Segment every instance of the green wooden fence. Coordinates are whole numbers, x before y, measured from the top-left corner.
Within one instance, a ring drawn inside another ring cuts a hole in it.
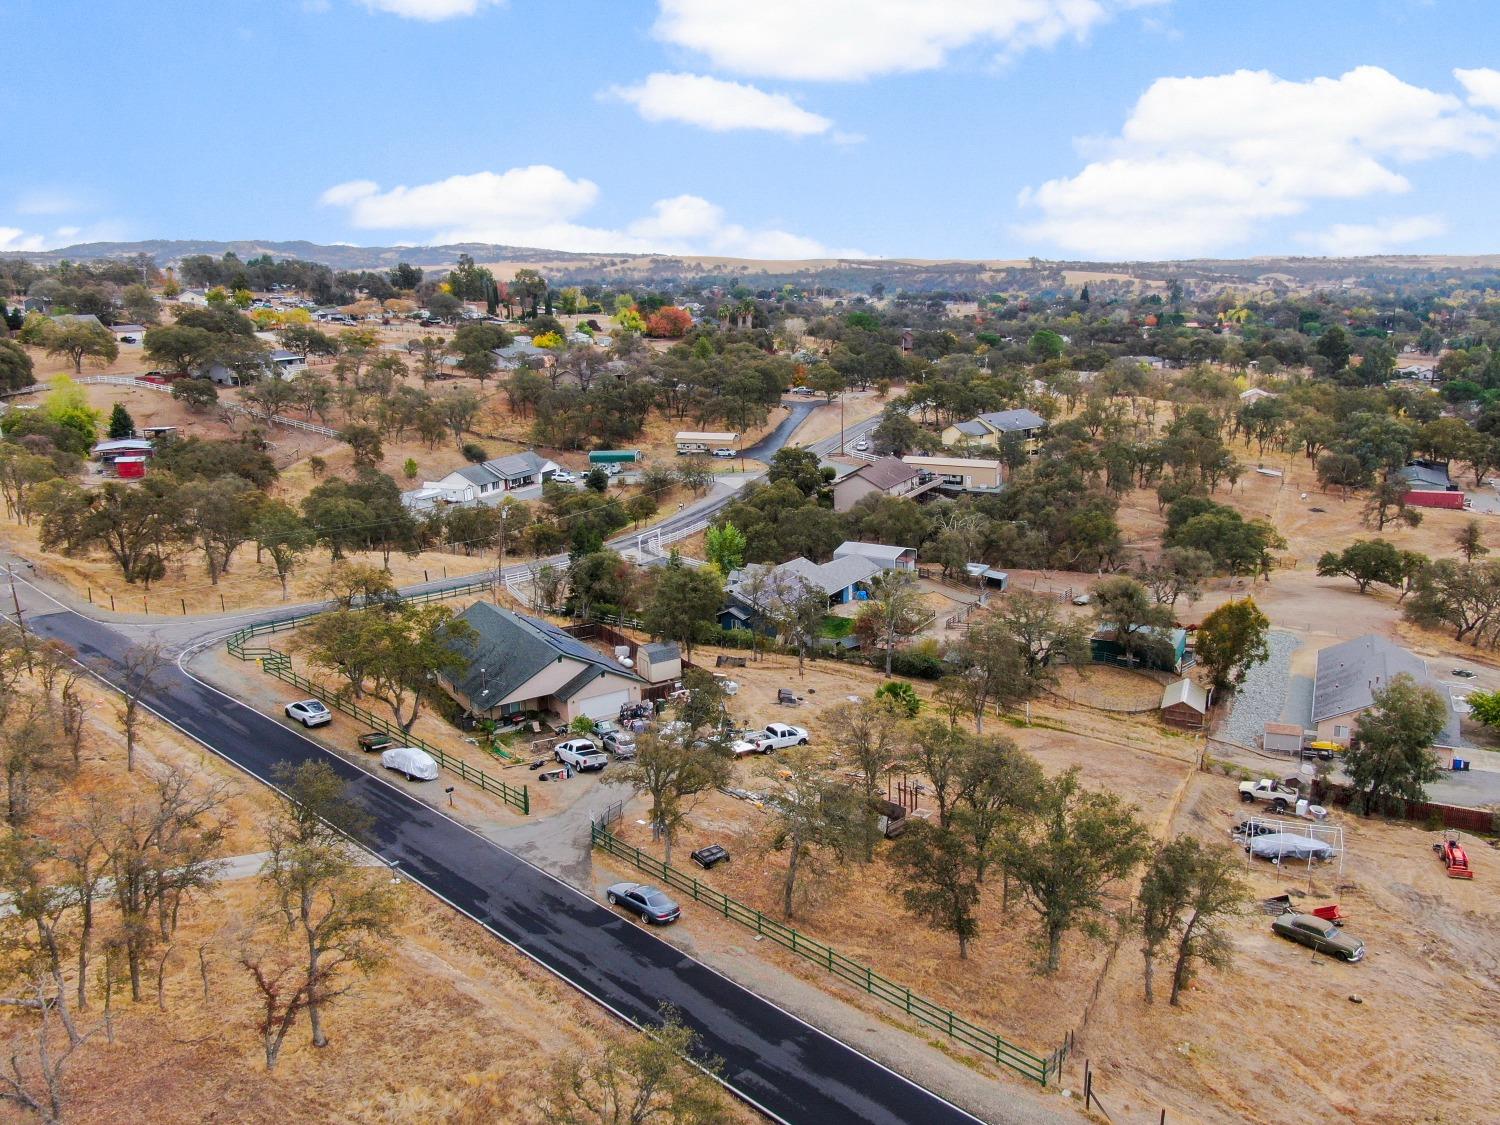
[[[499,798],[507,805],[526,815],[530,812],[528,787],[511,785],[404,731],[397,725],[294,671],[290,655],[272,648],[253,644],[254,638],[294,628],[318,616],[323,611],[315,611],[248,626],[226,638],[226,648],[229,654],[241,660],[257,660],[265,672],[321,700],[330,707],[366,723],[373,729],[390,735],[402,744],[418,748],[431,755],[440,767],[454,772],[464,780]]]
[[[1044,1087],[1058,1075],[1067,1055],[1067,1043],[1043,1058],[915,994],[907,987],[882,976],[869,967],[732,898],[612,835],[606,823],[594,822],[591,835],[593,845],[629,863],[725,917],[743,925],[875,997],[905,1011],[909,1016]]]

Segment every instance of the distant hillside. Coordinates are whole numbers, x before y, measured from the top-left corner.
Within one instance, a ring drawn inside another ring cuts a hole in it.
[[[1387,288],[1452,279],[1498,283],[1500,256],[1387,255],[1357,258],[1265,257],[1242,259],[1196,259],[1162,262],[1102,262],[1042,260],[858,259],[767,260],[657,254],[588,254],[482,243],[461,243],[432,246],[358,246],[301,241],[239,240],[150,240],[86,243],[40,253],[0,252],[0,258],[26,258],[39,263],[149,254],[162,266],[196,254],[219,256],[231,251],[243,259],[266,255],[323,263],[337,270],[386,269],[404,261],[433,271],[449,268],[466,253],[504,279],[523,266],[539,269],[554,285],[598,281],[670,287],[676,284],[750,283],[756,288],[775,288],[785,284],[848,291],[886,290],[979,292],[989,290],[1048,291],[1092,285],[1104,292],[1159,287],[1173,280],[1197,287],[1327,288],[1345,286]]]

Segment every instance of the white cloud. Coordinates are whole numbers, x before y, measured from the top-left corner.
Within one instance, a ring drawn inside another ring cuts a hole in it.
[[[1443,234],[1448,230],[1446,221],[1438,215],[1421,215],[1393,219],[1371,224],[1335,224],[1322,231],[1301,233],[1299,240],[1330,256],[1341,257],[1387,253],[1416,242]]]
[[[1080,38],[1120,10],[1160,3],[1166,0],[757,0],[659,0],[659,14],[653,30],[659,39],[703,54],[719,68],[744,74],[795,80],[861,80],[883,74],[923,71],[942,66],[951,52],[972,45],[984,45],[1007,57],[1031,47],[1050,46],[1067,37]]]
[[[499,4],[505,0],[363,0],[364,5],[373,11],[379,11],[410,19],[432,22],[474,15],[482,8]]]
[[[648,215],[615,229],[588,226],[576,221],[598,200],[598,187],[589,180],[572,178],[552,166],[536,165],[500,173],[486,172],[454,176],[429,184],[396,187],[384,192],[372,181],[358,180],[332,186],[319,197],[323,204],[347,209],[350,224],[363,229],[421,230],[435,243],[478,241],[578,252],[654,252],[776,258],[848,257],[865,255],[853,250],[831,250],[815,240],[774,228],[753,229],[728,221],[721,207],[697,196],[683,195],[657,201]]]
[[[1467,101],[1472,106],[1491,109],[1500,109],[1500,71],[1487,68],[1478,69],[1455,69],[1454,74],[1467,93]]]
[[[20,228],[0,226],[0,251],[13,251],[32,252],[48,249],[48,241],[42,234],[28,233]]]
[[[833,124],[830,120],[802,108],[786,95],[770,93],[751,85],[686,73],[653,73],[636,86],[611,88],[607,93],[633,105],[644,119],[653,122],[676,121],[719,132],[744,129],[773,131],[798,136],[816,135],[828,131]]]
[[[1487,155],[1500,141],[1500,120],[1468,108],[1454,95],[1410,85],[1377,67],[1359,67],[1337,78],[1285,81],[1266,71],[1240,71],[1218,77],[1157,79],[1136,103],[1118,137],[1081,145],[1094,159],[1074,176],[1051,180],[1021,193],[1020,203],[1040,210],[1040,220],[1021,228],[1021,233],[1087,256],[1156,258],[1200,254],[1243,241],[1268,220],[1298,214],[1316,201],[1408,192],[1412,185],[1393,165],[1454,154]]]

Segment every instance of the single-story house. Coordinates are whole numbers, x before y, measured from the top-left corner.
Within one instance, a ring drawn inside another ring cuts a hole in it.
[[[964,491],[997,490],[1003,485],[1003,465],[999,460],[989,459],[918,455],[903,456],[902,461],[908,465],[937,476],[940,489]]]
[[[635,657],[637,673],[649,683],[654,684],[678,680],[682,674],[682,657],[679,645],[669,642],[656,642],[639,646]]]
[[[464,504],[497,499],[505,493],[545,481],[559,469],[556,464],[529,450],[457,469],[437,481],[423,481],[423,488],[414,492],[437,492],[431,499],[453,504]]]
[[[54,302],[53,297],[39,296],[27,296],[22,303],[22,310],[27,313],[38,312],[45,314],[49,312]]]
[[[548,365],[556,359],[553,353],[534,344],[532,337],[525,335],[516,335],[510,344],[492,351],[500,368],[507,370],[513,370],[526,366],[534,367]]]
[[[1404,495],[1404,501],[1407,505],[1462,510],[1465,498],[1461,488],[1451,480],[1446,462],[1413,460],[1400,471],[1409,488]]]
[[[175,299],[178,303],[196,307],[204,307],[208,304],[206,291],[194,289],[186,289],[181,291]]]
[[[1466,748],[1460,734],[1460,719],[1447,685],[1432,678],[1424,661],[1383,637],[1370,634],[1324,648],[1318,654],[1310,719],[1318,740],[1349,746],[1359,717],[1374,704],[1374,693],[1387,687],[1395,675],[1408,674],[1419,683],[1437,691],[1447,705],[1447,721],[1433,745],[1440,760],[1451,759],[1453,751]]]
[[[874,562],[884,570],[895,570],[916,571],[917,552],[915,548],[855,541],[846,541],[833,550],[833,558],[838,559],[848,557],[862,557]]]
[[[951,425],[942,431],[941,440],[945,446],[967,442],[991,447],[998,446],[1003,438],[1012,435],[1020,435],[1028,452],[1036,452],[1039,437],[1047,425],[1047,421],[1029,407],[985,413],[967,421]]]
[[[860,555],[847,555],[824,564],[816,564],[805,558],[798,557],[777,565],[753,564],[731,573],[726,581],[726,604],[717,617],[721,627],[767,631],[765,605],[801,588],[818,591],[832,604],[847,604],[867,595],[870,582],[885,570],[880,564]]]
[[[116,324],[109,327],[118,344],[133,345],[142,345],[144,335],[147,330],[145,326],[137,324]]]
[[[461,705],[476,716],[499,719],[530,711],[546,713],[561,723],[569,723],[583,714],[592,719],[616,718],[622,705],[640,701],[643,680],[617,663],[549,622],[506,610],[487,602],[477,602],[457,618],[470,626],[474,636],[449,642],[464,664],[450,675],[438,675],[438,683]]]
[[[1135,653],[1129,656],[1114,626],[1104,625],[1090,637],[1091,658],[1098,663],[1108,663],[1126,667],[1137,666],[1181,675],[1196,659],[1187,651],[1187,632],[1180,628],[1135,627],[1131,632],[1139,632],[1143,639],[1135,645]]]
[[[833,485],[834,511],[841,513],[847,512],[866,496],[879,495],[914,498],[936,487],[937,479],[933,475],[909,465],[894,457],[882,457],[857,469]]]
[[[1164,689],[1160,705],[1161,716],[1164,722],[1187,729],[1199,730],[1205,726],[1210,704],[1210,691],[1188,678],[1184,678],[1167,685]]]

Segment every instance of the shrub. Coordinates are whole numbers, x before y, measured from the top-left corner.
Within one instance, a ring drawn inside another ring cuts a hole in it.
[[[460,450],[466,461],[477,464],[489,460],[489,454],[483,447],[475,443],[465,443]]]
[[[945,669],[941,659],[928,653],[905,651],[897,651],[892,655],[891,668],[893,674],[911,678],[938,680],[944,675]],[[876,654],[869,659],[872,664],[883,666],[884,654]]]

